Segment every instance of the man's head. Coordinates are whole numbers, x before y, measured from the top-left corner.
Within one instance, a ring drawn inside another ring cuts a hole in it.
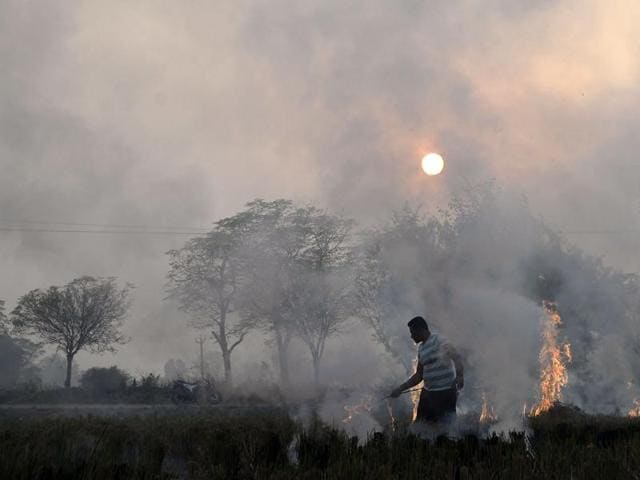
[[[430,335],[430,331],[428,327],[427,323],[424,318],[420,316],[416,316],[409,321],[408,324],[411,336],[415,343],[419,343],[424,341],[428,339]]]

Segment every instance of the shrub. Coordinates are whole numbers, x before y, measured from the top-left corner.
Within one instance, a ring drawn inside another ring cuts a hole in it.
[[[124,392],[129,379],[129,376],[123,371],[114,366],[107,368],[93,367],[86,371],[82,376],[80,380],[80,384],[82,388],[89,391],[94,394],[99,396],[106,395],[112,395]]]

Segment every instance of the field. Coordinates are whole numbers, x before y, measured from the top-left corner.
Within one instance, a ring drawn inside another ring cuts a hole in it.
[[[273,409],[221,409],[193,410],[187,415],[180,412],[125,416],[107,416],[90,414],[79,416],[37,416],[14,410],[0,412],[0,478],[15,479],[331,479],[343,478],[408,479],[428,478],[441,479],[640,479],[640,419],[586,416],[571,410],[562,410],[530,419],[530,437],[518,433],[481,439],[473,436],[452,440],[442,437],[431,443],[406,433],[375,433],[364,443],[314,419],[303,427],[291,419],[284,411]]]

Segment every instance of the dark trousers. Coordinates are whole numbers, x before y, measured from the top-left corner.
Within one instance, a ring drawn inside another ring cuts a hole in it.
[[[456,410],[457,394],[457,388],[453,387],[449,389],[437,391],[430,391],[423,389],[420,395],[417,411],[416,421],[432,422],[441,420],[449,415],[455,414]]]

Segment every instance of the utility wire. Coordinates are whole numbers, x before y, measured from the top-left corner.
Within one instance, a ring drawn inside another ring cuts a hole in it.
[[[168,227],[137,226],[131,225],[126,228],[139,228],[139,230],[132,230],[114,229],[117,228],[124,228],[126,226],[106,225],[100,225],[96,224],[95,227],[111,228],[115,228],[110,230],[108,229],[95,230],[87,229],[75,229],[27,227],[16,226],[6,227],[0,226],[0,232],[24,232],[47,233],[79,233],[102,234],[146,235],[202,235],[207,233],[210,229],[194,230],[178,230],[179,227]],[[640,233],[640,229],[636,230],[626,229],[628,230],[595,230],[557,231],[558,234],[575,235],[606,235],[635,234]],[[88,224],[79,225],[89,227],[94,225]],[[154,230],[150,228],[158,228],[158,230]],[[170,230],[173,228],[177,230]]]
[[[0,219],[0,232],[25,232],[48,233],[80,233],[137,235],[152,234],[165,235],[197,235],[207,233],[212,227],[181,226],[136,224],[83,223],[79,222],[61,222],[33,220]],[[640,229],[625,228],[627,229],[607,229],[599,230],[595,229],[573,230],[556,230],[558,234],[577,235],[611,235],[640,233]],[[67,228],[63,227],[95,227],[100,229]]]
[[[31,225],[49,225],[53,226],[57,225],[68,226],[93,227],[114,228],[156,229],[167,230],[202,230],[206,231],[210,230],[210,227],[182,226],[155,225],[125,224],[108,224],[90,223],[68,222],[58,222],[34,220],[18,220],[0,219],[0,223],[12,225],[17,225],[20,229],[22,224]]]
[[[584,234],[588,235],[595,234],[593,235],[603,234],[601,235],[616,234],[640,233],[640,229],[610,229],[606,230],[557,230],[558,233],[564,234],[579,235]]]
[[[137,230],[91,230],[69,229],[58,229],[36,228],[22,228],[0,227],[0,232],[29,232],[52,233],[74,233],[97,234],[113,234],[136,235],[202,235],[208,233],[204,231],[181,231],[173,230],[169,231]]]

